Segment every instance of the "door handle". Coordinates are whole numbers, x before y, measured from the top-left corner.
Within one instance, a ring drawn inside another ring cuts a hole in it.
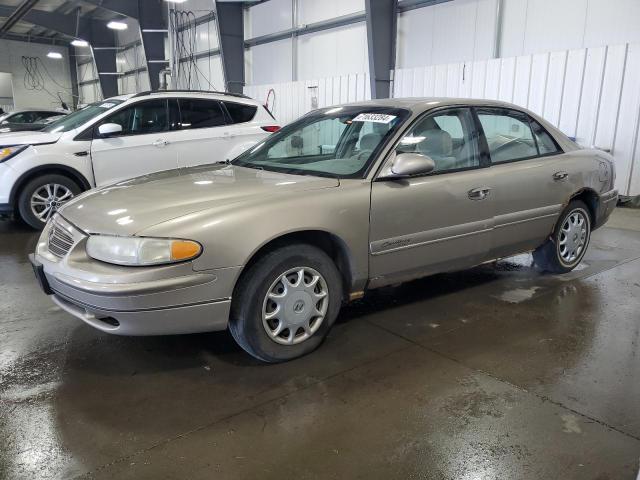
[[[169,145],[170,142],[165,139],[158,139],[152,143],[153,146],[158,147],[164,147],[168,145]]]
[[[486,187],[479,187],[481,188],[476,188],[469,191],[468,194],[469,199],[474,200],[482,200],[486,198],[489,194],[491,190],[490,188]]]
[[[563,171],[558,171],[560,172],[555,172],[553,175],[553,179],[557,181],[562,181],[566,179],[568,177],[568,173]]]

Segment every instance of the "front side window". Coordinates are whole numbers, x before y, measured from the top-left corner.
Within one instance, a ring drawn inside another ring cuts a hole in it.
[[[242,123],[251,121],[254,117],[257,111],[257,107],[253,105],[249,105],[232,102],[223,102],[234,124],[235,123]]]
[[[362,178],[382,147],[410,114],[407,110],[382,107],[351,106],[317,110],[288,125],[233,161],[234,165],[288,173],[327,176],[341,178]]]
[[[559,150],[555,142],[543,128],[524,113],[513,110],[495,109],[483,109],[477,111],[478,117],[484,131],[492,163],[501,163],[531,158],[556,152]]]
[[[34,112],[22,112],[9,117],[5,122],[10,123],[22,124],[31,123],[35,120],[36,116]]]
[[[136,103],[117,112],[103,120],[100,124],[113,123],[120,125],[123,131],[118,136],[147,134],[161,132],[167,130],[169,125],[166,99],[155,99]]]
[[[179,106],[181,118],[181,129],[188,129],[207,128],[225,125],[226,121],[220,102],[216,100],[194,99],[179,99]]]
[[[400,141],[396,149],[397,153],[419,153],[430,157],[435,163],[435,173],[479,167],[480,161],[477,145],[474,134],[473,122],[470,110],[463,107],[430,114],[419,120]]]

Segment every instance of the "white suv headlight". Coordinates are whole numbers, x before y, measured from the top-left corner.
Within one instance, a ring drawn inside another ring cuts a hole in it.
[[[27,148],[29,145],[18,145],[16,146],[0,147],[0,163],[4,162],[4,161],[8,160]]]
[[[106,235],[93,235],[87,240],[86,251],[91,258],[113,264],[132,266],[141,266],[173,263],[192,259],[197,257],[203,250],[199,243],[188,240],[136,237],[122,237]]]

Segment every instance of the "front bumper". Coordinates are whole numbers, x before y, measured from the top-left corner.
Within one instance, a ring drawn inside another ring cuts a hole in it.
[[[594,229],[598,228],[606,223],[617,204],[618,198],[618,190],[613,190],[601,194],[599,200],[597,209],[595,217]]]
[[[231,293],[240,268],[219,269],[202,272],[194,272],[189,262],[155,267],[124,267],[108,264],[91,259],[85,253],[86,236],[58,216],[57,221],[73,231],[75,244],[64,257],[58,258],[48,250],[47,243],[51,222],[44,229],[34,254],[29,256],[37,276],[40,269],[40,283],[43,289],[59,307],[95,328],[109,333],[123,335],[157,335],[194,333],[227,329],[231,302]]]

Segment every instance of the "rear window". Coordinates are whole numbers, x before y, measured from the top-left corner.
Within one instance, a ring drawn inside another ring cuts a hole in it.
[[[254,117],[257,111],[257,106],[243,104],[231,102],[224,102],[224,103],[231,118],[234,123],[242,123],[251,121]]]
[[[181,129],[207,128],[225,125],[226,123],[223,111],[219,101],[215,100],[189,99],[179,99],[179,106],[181,118]]]

